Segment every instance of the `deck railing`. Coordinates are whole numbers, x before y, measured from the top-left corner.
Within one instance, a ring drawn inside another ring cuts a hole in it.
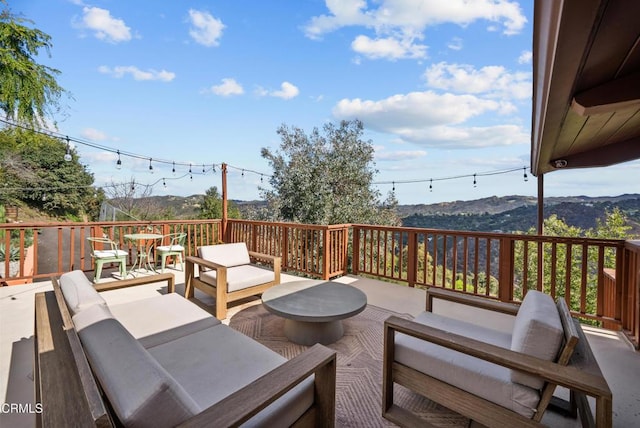
[[[50,223],[22,223],[0,224],[0,246],[4,249],[5,255],[4,260],[0,261],[0,280],[7,284],[15,284],[26,283],[41,279],[48,279],[53,275],[59,275],[65,272],[76,269],[90,272],[94,268],[90,253],[91,248],[86,238],[93,237],[109,237],[117,243],[120,248],[129,252],[128,265],[133,264],[136,256],[135,244],[125,239],[123,235],[138,232],[154,232],[163,235],[176,232],[187,233],[186,255],[196,254],[196,247],[220,241],[221,237],[220,220],[171,220],[173,221],[119,222],[94,222],[80,223],[72,222]]]
[[[556,297],[563,296],[574,314],[584,319],[605,323],[610,328],[628,328],[629,324],[622,315],[631,313],[623,296],[625,282],[612,280],[607,275],[607,268],[623,273],[625,268],[625,241],[509,234],[486,233],[413,228],[353,225],[353,274],[365,275],[408,284],[410,286],[436,286],[509,302],[521,300],[528,290],[536,289]],[[628,255],[637,262],[639,252]],[[608,277],[610,282],[604,287]]]
[[[640,241],[610,240],[488,233],[364,225],[332,225],[328,226],[240,220],[228,220],[226,235],[222,235],[221,220],[182,220],[143,222],[45,223],[0,224],[0,244],[6,256],[0,262],[0,280],[10,284],[30,282],[51,277],[73,269],[94,270],[86,237],[107,235],[129,252],[129,265],[135,261],[135,245],[123,238],[125,234],[140,231],[152,231],[163,234],[178,232],[187,232],[187,255],[196,254],[196,247],[223,242],[247,242],[248,249],[282,257],[282,270],[324,279],[328,279],[348,273],[368,276],[415,286],[432,286],[448,288],[503,301],[520,301],[528,290],[536,289],[565,299],[574,314],[588,321],[613,329],[623,329],[636,345],[640,342]]]
[[[282,269],[314,277],[318,277],[326,280],[347,273],[347,250],[350,225],[334,225],[326,226],[291,223],[265,222],[230,219],[228,222],[225,242],[245,242],[250,250],[282,257]]]

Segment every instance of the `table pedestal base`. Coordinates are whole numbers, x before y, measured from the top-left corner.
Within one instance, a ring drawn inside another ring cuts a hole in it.
[[[311,346],[317,343],[327,345],[335,342],[343,336],[344,332],[343,325],[341,320],[326,322],[308,322],[285,319],[284,330],[285,336],[291,341],[300,345]]]

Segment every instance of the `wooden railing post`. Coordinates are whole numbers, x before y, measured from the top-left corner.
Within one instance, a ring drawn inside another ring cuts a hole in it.
[[[289,267],[289,256],[288,233],[288,227],[284,226],[282,227],[281,246],[282,251],[281,258],[281,268],[284,270]]]
[[[514,290],[514,278],[513,274],[514,270],[514,257],[515,243],[513,239],[506,237],[501,239],[500,238],[499,261],[499,270],[498,279],[499,285],[498,296],[501,302],[509,302],[513,300]]]
[[[357,276],[359,272],[360,262],[360,228],[357,226],[352,226],[352,235],[353,233],[352,239],[353,243],[352,248],[352,273]]]
[[[417,275],[417,265],[418,267],[417,258],[417,233],[414,231],[410,231],[408,232],[407,265],[407,279],[409,287],[415,287]]]
[[[322,266],[322,280],[329,280],[330,276],[330,256],[331,252],[330,245],[330,231],[329,227],[325,227],[322,231],[323,235]]]

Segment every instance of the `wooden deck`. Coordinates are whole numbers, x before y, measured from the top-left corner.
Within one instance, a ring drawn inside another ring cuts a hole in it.
[[[2,403],[22,404],[23,410],[37,411],[33,396],[33,381],[32,377],[34,300],[35,293],[51,289],[51,283],[47,282],[0,288],[0,396]],[[633,351],[626,339],[617,333],[606,330],[585,327],[586,335],[613,393],[614,426],[624,427],[638,425],[637,404],[640,400],[640,353]],[[425,309],[425,291],[355,276],[343,276],[336,281],[350,284],[362,290],[367,296],[369,304],[400,313],[415,315]],[[110,304],[149,297],[166,292],[167,286],[167,282],[110,291],[101,293]],[[35,418],[29,413],[9,413],[9,407],[4,404],[0,416],[0,426],[25,427],[35,427]],[[552,427],[569,427],[580,426],[575,420],[567,419],[548,411],[542,421]],[[250,305],[259,304],[260,300],[255,298],[230,308],[226,323],[236,313]],[[184,277],[182,272],[170,270],[176,275],[176,292],[184,293]],[[205,309],[213,310],[213,299],[203,293],[198,300],[204,301]],[[456,312],[455,316],[473,318],[473,312],[461,312],[452,307],[449,311]],[[483,319],[483,324],[493,323],[504,328],[504,320],[497,318],[493,320]],[[301,278],[284,274],[282,282],[298,280]]]

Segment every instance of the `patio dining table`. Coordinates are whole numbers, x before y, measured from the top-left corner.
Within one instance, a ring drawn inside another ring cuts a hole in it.
[[[154,233],[134,233],[130,234],[125,234],[124,237],[127,240],[135,243],[137,254],[134,263],[128,271],[134,276],[142,271],[151,272],[155,273],[155,260],[151,264],[151,253],[157,240],[162,238],[163,235]]]

